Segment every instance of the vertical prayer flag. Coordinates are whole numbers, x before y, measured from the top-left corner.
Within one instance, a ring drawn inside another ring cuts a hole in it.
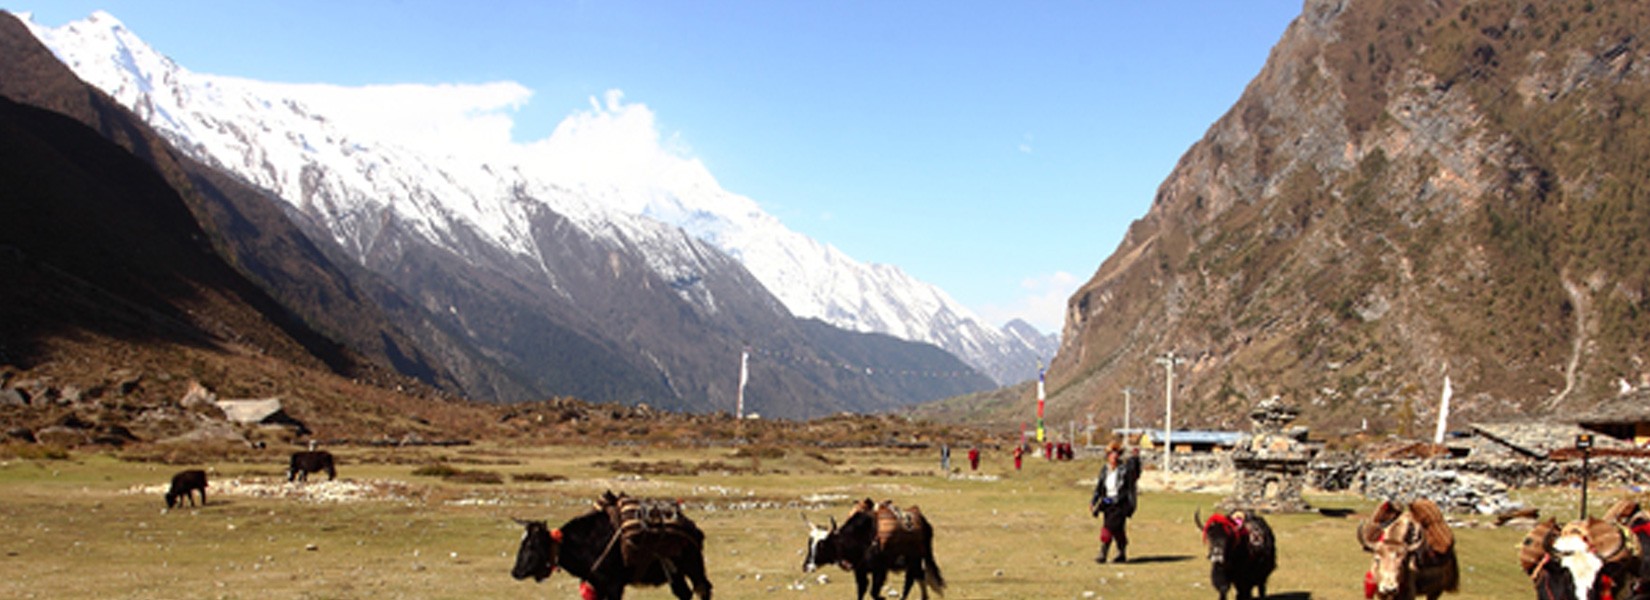
[[[742,353],[736,404],[736,418],[743,420],[744,390],[748,381],[748,364],[749,350],[747,347]]]
[[[1044,370],[1039,360],[1038,368],[1039,370],[1039,378],[1037,384],[1037,427],[1036,431],[1037,437],[1037,441],[1042,444],[1045,440],[1044,425],[1045,389],[1045,381]]]

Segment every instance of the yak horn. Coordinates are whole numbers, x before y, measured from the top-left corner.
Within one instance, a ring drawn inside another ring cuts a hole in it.
[[[1200,532],[1204,530],[1203,523],[1201,517],[1200,508],[1198,508],[1194,513],[1194,524]]]
[[[1381,529],[1369,520],[1362,520],[1356,530],[1357,537],[1363,550],[1367,552],[1374,552],[1374,545],[1378,540],[1375,534]]]

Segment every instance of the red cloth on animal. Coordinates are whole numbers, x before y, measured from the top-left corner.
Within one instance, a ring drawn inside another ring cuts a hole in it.
[[[1364,594],[1366,599],[1371,599],[1374,597],[1377,590],[1377,586],[1373,570],[1366,571],[1366,574],[1364,580]]]
[[[596,592],[593,587],[586,581],[581,581],[580,588],[580,595],[583,600],[597,600]]]

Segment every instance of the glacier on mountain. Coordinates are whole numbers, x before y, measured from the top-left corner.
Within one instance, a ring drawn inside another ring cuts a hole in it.
[[[1035,377],[1035,360],[1052,357],[1053,337],[990,327],[936,286],[919,281],[892,265],[858,263],[837,249],[789,229],[749,198],[724,190],[701,162],[661,141],[653,114],[644,104],[626,103],[617,90],[565,118],[547,138],[521,145],[509,141],[509,111],[524,104],[532,91],[510,81],[478,85],[344,87],[319,84],[285,84],[190,72],[153,49],[111,15],[99,12],[54,29],[23,19],[35,35],[83,79],[109,93],[194,157],[225,169],[272,193],[318,220],[341,245],[362,259],[375,251],[384,214],[394,214],[424,238],[466,257],[478,253],[456,229],[472,230],[494,248],[539,266],[554,286],[556,274],[537,254],[528,225],[534,201],[564,216],[593,237],[638,250],[666,281],[693,281],[700,259],[676,228],[733,256],[794,314],[854,331],[882,333],[942,347],[1004,385]],[[360,109],[415,96],[444,110],[464,112],[470,130],[412,128]],[[715,299],[707,291],[683,285],[678,291],[689,302],[714,311]]]

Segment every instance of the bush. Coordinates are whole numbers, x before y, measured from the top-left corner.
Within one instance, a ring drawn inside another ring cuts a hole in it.
[[[70,458],[70,453],[66,448],[52,444],[24,443],[8,443],[0,446],[0,457],[25,460],[66,460]]]
[[[512,481],[519,482],[539,482],[550,483],[562,481],[569,479],[564,475],[544,473],[521,473],[511,475]]]
[[[785,457],[787,453],[785,449],[775,446],[759,446],[755,447],[739,447],[731,456],[736,458],[777,459],[781,459]]]
[[[461,470],[444,463],[436,463],[420,467],[412,471],[412,475],[417,476],[449,478],[459,473]]]
[[[481,484],[498,485],[504,482],[501,473],[490,471],[472,470],[470,471],[460,471],[444,478],[447,481],[456,483],[473,484]]]

